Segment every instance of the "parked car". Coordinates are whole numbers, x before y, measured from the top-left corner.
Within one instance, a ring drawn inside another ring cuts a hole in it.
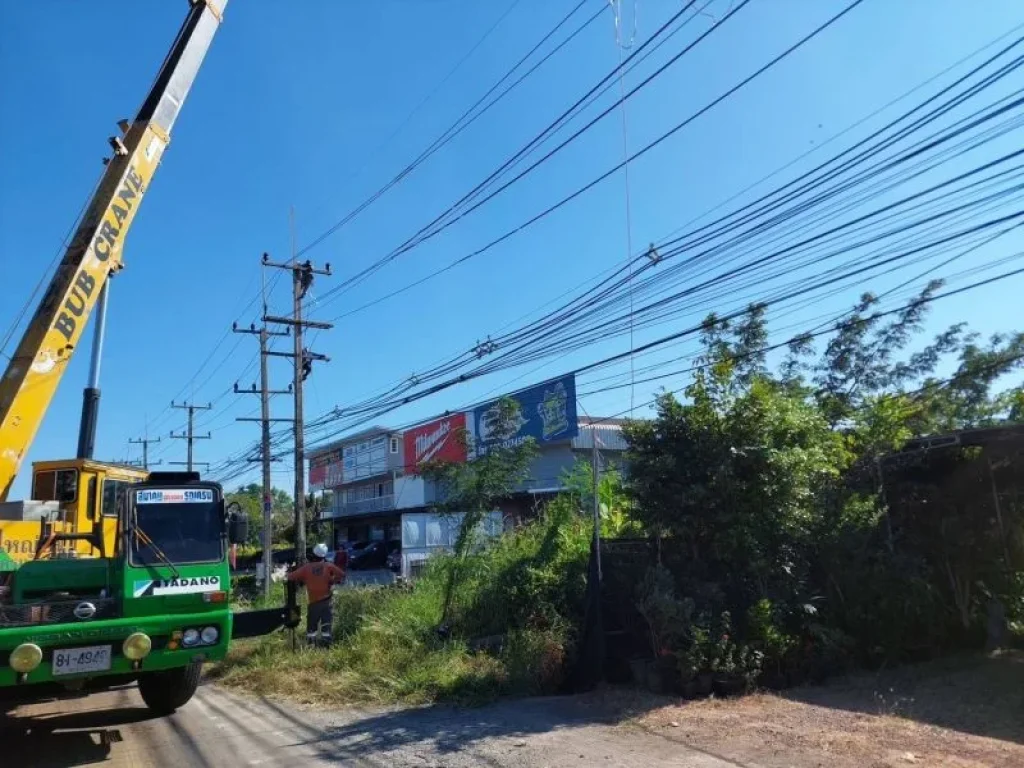
[[[402,564],[401,551],[400,546],[394,546],[387,556],[386,563],[387,567],[393,572],[398,573],[401,571]],[[392,544],[397,544],[397,542],[392,542]]]
[[[351,570],[360,570],[379,569],[388,567],[388,556],[400,546],[399,542],[391,542],[373,541],[350,555],[349,566]]]

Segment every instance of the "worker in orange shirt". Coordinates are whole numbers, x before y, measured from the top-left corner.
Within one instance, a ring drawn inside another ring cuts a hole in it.
[[[314,559],[289,573],[287,577],[289,581],[297,582],[305,586],[307,594],[307,642],[312,645],[317,644],[318,634],[322,645],[329,646],[332,640],[333,613],[331,595],[334,585],[342,583],[345,577],[345,572],[333,564],[324,561],[328,551],[325,543],[318,543],[313,549]]]

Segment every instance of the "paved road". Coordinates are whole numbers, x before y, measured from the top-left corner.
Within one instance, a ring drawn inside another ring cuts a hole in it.
[[[0,715],[0,762],[5,768],[102,765],[108,768],[163,766],[217,767],[222,766],[353,766],[361,768],[462,768],[472,766],[495,768],[532,768],[599,765],[611,768],[735,768],[736,764],[628,726],[605,723],[586,700],[553,698],[506,702],[480,709],[427,708],[366,713],[297,711],[280,703],[235,695],[213,686],[204,686],[189,705],[168,718],[151,718],[133,687],[83,698],[23,706],[7,716]]]

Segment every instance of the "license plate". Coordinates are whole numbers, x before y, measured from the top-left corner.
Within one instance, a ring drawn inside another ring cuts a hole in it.
[[[70,649],[54,650],[52,665],[52,672],[54,676],[74,674],[109,670],[111,666],[111,645],[105,645]]]

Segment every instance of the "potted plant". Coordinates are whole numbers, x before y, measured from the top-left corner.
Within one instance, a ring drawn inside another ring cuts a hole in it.
[[[739,670],[744,683],[744,691],[749,692],[755,688],[756,682],[762,673],[764,662],[764,653],[759,650],[746,646],[741,650],[739,665]]]
[[[710,638],[710,634],[707,628],[698,623],[691,627],[689,635],[689,647],[680,660],[680,666],[684,684],[684,694],[691,698],[704,697],[711,693],[713,685],[714,645]]]
[[[733,640],[731,634],[731,614],[724,610],[720,616],[712,667],[713,677],[713,689],[717,696],[725,696],[734,695],[743,691],[747,685],[744,666],[747,659],[745,649],[741,650]]]
[[[741,692],[745,684],[743,678],[738,673],[738,655],[734,645],[729,644],[725,648],[717,661],[713,679],[713,690],[717,696],[730,696]]]
[[[647,670],[648,678],[647,682],[649,690],[654,693],[663,694],[673,693],[677,688],[678,678],[677,674],[678,666],[675,655],[668,649],[662,649],[653,661],[648,666]]]
[[[761,652],[759,683],[767,689],[779,690],[787,686],[787,665],[791,666],[792,659],[795,654],[798,639],[786,631],[785,622],[786,608],[780,604],[773,604],[768,598],[762,598],[749,608],[747,614],[747,637],[752,646]]]
[[[707,655],[707,631],[701,627],[693,627],[690,634],[689,644],[685,651],[680,654],[678,660],[681,689],[681,693],[687,698],[696,698],[707,695],[711,692],[712,684],[712,676],[709,671],[709,663]]]
[[[679,668],[681,688],[681,694],[686,698],[696,698],[698,694],[698,684],[696,679],[698,670],[686,656],[682,656],[679,661]]]

